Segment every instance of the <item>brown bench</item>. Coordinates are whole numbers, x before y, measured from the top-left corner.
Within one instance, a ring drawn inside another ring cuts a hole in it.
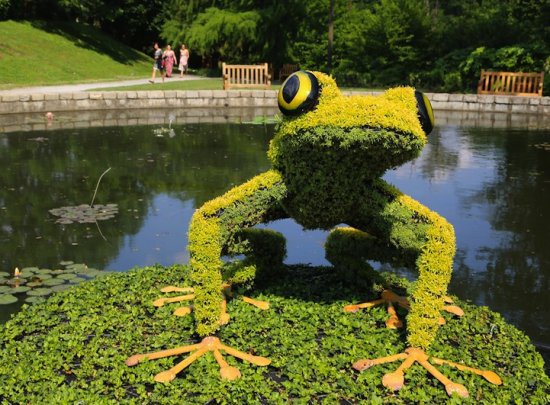
[[[542,97],[543,91],[544,72],[536,73],[497,72],[488,71],[482,70],[480,79],[478,83],[477,94],[484,94],[510,95],[519,96],[537,96]]]
[[[266,63],[258,65],[229,65],[224,63],[222,64],[223,88],[225,90],[232,88],[253,88],[270,89],[271,85],[271,76],[268,69],[268,64]]]
[[[283,64],[279,71],[279,81],[283,81],[285,79],[293,73],[299,70],[299,66],[296,64]]]

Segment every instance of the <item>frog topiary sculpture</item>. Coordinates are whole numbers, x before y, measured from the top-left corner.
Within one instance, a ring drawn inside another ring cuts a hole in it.
[[[501,384],[500,378],[493,372],[473,369],[453,362],[429,357],[426,353],[438,330],[450,279],[455,251],[454,228],[443,218],[382,180],[385,171],[417,157],[427,141],[426,135],[433,129],[434,119],[430,102],[425,95],[408,87],[393,88],[378,96],[343,96],[332,78],[319,72],[298,71],[283,83],[278,96],[279,107],[286,117],[279,126],[268,152],[273,168],[200,207],[193,215],[189,231],[189,244],[192,288],[167,287],[163,292],[182,291],[189,293],[180,297],[163,298],[155,302],[158,307],[169,302],[192,300],[197,333],[205,338],[200,343],[160,352],[136,355],[128,358],[127,365],[135,365],[140,361],[187,353],[192,354],[170,370],[157,374],[155,381],[169,381],[203,354],[212,351],[220,366],[221,378],[232,379],[240,377],[239,371],[223,359],[222,352],[259,365],[269,365],[269,359],[244,353],[223,344],[213,335],[229,319],[225,303],[232,285],[252,282],[257,272],[277,272],[285,255],[284,237],[274,231],[251,228],[258,224],[284,218],[292,218],[307,229],[332,229],[326,245],[326,257],[350,280],[377,279],[377,274],[365,260],[373,260],[408,266],[417,270],[419,275],[410,301],[386,290],[377,302],[347,306],[349,311],[385,302],[390,313],[389,326],[401,326],[392,303],[408,308],[407,327],[408,348],[404,353],[373,360],[360,360],[353,366],[359,370],[390,361],[404,360],[397,370],[384,376],[382,384],[395,391],[404,385],[404,371],[416,361],[445,385],[447,392],[468,396],[465,386],[450,381],[431,364],[445,364],[480,374],[493,384]],[[221,255],[245,255],[245,260],[223,265]],[[269,304],[242,297],[248,302],[265,309]],[[177,316],[191,313],[191,306],[176,310]],[[459,314],[459,308],[448,306],[449,311]],[[349,227],[333,227],[346,223]]]

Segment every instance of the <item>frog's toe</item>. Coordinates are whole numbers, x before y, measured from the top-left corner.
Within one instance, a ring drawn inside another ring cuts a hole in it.
[[[146,354],[139,354],[129,357],[126,361],[127,366],[134,366],[146,359],[151,360],[187,353],[191,353],[188,357],[170,369],[162,372],[155,376],[155,381],[160,382],[167,382],[171,381],[182,371],[198,359],[207,353],[211,351],[220,367],[220,375],[222,379],[231,380],[238,379],[241,375],[240,371],[235,367],[228,364],[223,357],[222,352],[258,366],[266,366],[270,364],[270,360],[264,357],[252,355],[224,345],[217,337],[210,336],[203,339],[200,343]]]
[[[423,367],[434,377],[444,385],[449,396],[456,394],[462,397],[468,397],[469,393],[465,386],[454,382],[443,375],[433,364],[441,365],[445,364],[463,371],[469,371],[483,377],[488,381],[496,385],[502,384],[502,381],[498,375],[491,371],[477,369],[465,366],[461,364],[428,356],[422,349],[410,347],[405,352],[396,355],[373,359],[364,359],[359,361],[354,364],[354,368],[360,371],[364,370],[378,364],[383,364],[399,360],[403,360],[400,366],[393,372],[385,374],[382,380],[383,385],[392,390],[398,390],[402,388],[405,382],[404,377],[406,370],[415,363],[419,364]]]

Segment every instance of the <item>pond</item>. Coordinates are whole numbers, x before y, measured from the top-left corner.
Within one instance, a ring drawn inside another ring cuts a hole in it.
[[[266,151],[274,130],[274,124],[237,123],[237,119],[226,119],[221,123],[192,123],[180,117],[163,117],[157,124],[137,125],[138,121],[128,121],[126,126],[52,128],[30,131],[16,131],[0,134],[0,156],[2,184],[0,191],[0,272],[13,273],[15,267],[59,268],[61,262],[68,260],[98,269],[124,271],[138,265],[187,263],[187,227],[193,211],[203,203],[269,168]],[[385,179],[448,219],[456,228],[457,252],[450,292],[479,305],[487,305],[527,333],[540,348],[550,347],[550,239],[550,128],[544,125],[534,129],[517,129],[505,121],[501,128],[483,128],[456,124],[451,120],[440,120],[420,158],[386,174]],[[290,219],[268,225],[287,236],[288,252],[287,263],[325,264],[323,245],[327,234],[323,231],[304,231]],[[59,224],[49,210],[69,205],[90,204],[100,176],[109,168],[96,190],[95,204],[117,204],[118,212],[113,219],[84,224]],[[0,322],[5,321],[22,303],[0,306]]]

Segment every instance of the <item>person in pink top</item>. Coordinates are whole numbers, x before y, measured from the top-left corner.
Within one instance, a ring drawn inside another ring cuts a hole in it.
[[[172,75],[173,67],[176,62],[177,62],[175,52],[172,50],[171,45],[167,45],[166,49],[164,52],[163,56],[165,63],[166,76],[171,77]]]
[[[180,61],[179,63],[180,77],[184,77],[182,76],[187,73],[188,67],[189,51],[186,46],[185,44],[182,44],[180,51]]]

